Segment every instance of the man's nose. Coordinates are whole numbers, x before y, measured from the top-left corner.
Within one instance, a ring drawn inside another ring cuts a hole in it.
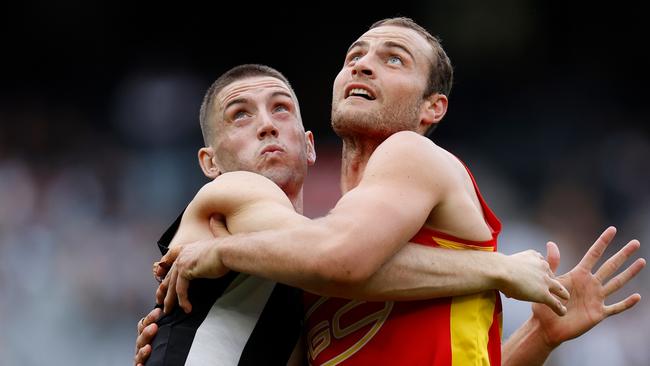
[[[372,64],[372,55],[367,54],[358,59],[354,64],[352,71],[352,76],[363,76],[370,77],[374,76],[374,68]]]
[[[258,139],[262,139],[270,137],[278,137],[279,132],[271,116],[265,113],[260,116],[261,120],[260,125],[257,132]]]

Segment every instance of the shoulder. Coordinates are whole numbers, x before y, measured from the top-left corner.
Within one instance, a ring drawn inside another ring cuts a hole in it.
[[[284,192],[271,180],[259,174],[246,171],[235,171],[222,174],[206,185],[201,189],[214,193],[219,193],[219,196],[228,196],[234,198],[239,202],[244,201],[256,201],[268,199],[286,201],[290,203]]]
[[[280,189],[271,180],[259,174],[247,171],[234,171],[232,172],[223,173],[213,180],[210,184],[241,186],[247,187],[260,185],[263,186],[272,185]]]
[[[439,180],[444,179],[449,170],[454,169],[454,165],[449,163],[451,154],[444,149],[440,147],[427,138],[412,131],[402,131],[392,135],[378,146],[369,161],[368,167],[372,170],[385,170],[390,171],[394,174],[406,174],[410,176],[418,176],[425,178]]]

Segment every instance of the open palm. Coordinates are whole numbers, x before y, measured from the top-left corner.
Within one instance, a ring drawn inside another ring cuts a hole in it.
[[[591,247],[577,266],[567,273],[558,277],[559,281],[565,286],[570,293],[570,298],[566,304],[567,312],[563,317],[559,317],[547,306],[540,304],[532,304],[533,317],[539,321],[546,341],[549,346],[554,347],[565,341],[578,337],[592,328],[606,318],[624,311],[635,305],[642,298],[638,293],[632,294],[624,300],[611,305],[605,305],[605,299],[618,290],[639,273],[645,265],[645,259],[639,258],[621,273],[607,281],[640,246],[638,239],[631,241],[599,267],[596,272],[592,274],[592,269],[602,256],[605,250],[616,234],[616,228],[608,227]],[[549,243],[549,263],[554,273],[559,264],[559,251],[554,243]]]

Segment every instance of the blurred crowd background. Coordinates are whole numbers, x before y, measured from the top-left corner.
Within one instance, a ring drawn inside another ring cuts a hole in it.
[[[3,7],[1,29],[3,67],[0,76],[0,365],[130,365],[137,321],[153,307],[156,284],[151,275],[151,263],[159,258],[155,241],[204,183],[195,154],[202,144],[197,116],[203,93],[218,75],[239,63],[265,63],[283,71],[299,95],[305,126],[316,133],[318,160],[305,185],[306,215],[313,217],[325,214],[339,198],[340,144],[329,128],[331,86],[348,46],[376,20],[397,15],[410,16],[440,37],[455,67],[456,79],[447,116],[434,135],[434,141],[462,158],[473,171],[487,201],[504,223],[499,250],[510,254],[530,247],[544,253],[546,240],[557,241],[563,254],[560,272],[569,271],[605,227],[615,225],[619,231],[610,254],[634,237],[642,241],[641,256],[650,257],[650,128],[648,122],[648,59],[646,21],[633,1],[610,3],[607,7],[541,0],[445,0],[394,7],[368,2],[333,3],[328,5],[244,4],[105,4],[77,1],[17,3]],[[610,300],[615,302],[636,291],[644,297],[639,306],[600,325],[583,337],[560,346],[547,365],[647,365],[650,361],[647,337],[650,326],[650,273],[647,269]],[[530,306],[505,299],[504,338],[529,316]]]

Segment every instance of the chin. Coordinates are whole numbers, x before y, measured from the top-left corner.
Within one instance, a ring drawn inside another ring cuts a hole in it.
[[[383,111],[371,110],[362,110],[342,107],[332,111],[332,126],[334,130],[340,137],[353,136],[360,136],[377,139],[385,139],[397,132],[404,131],[415,131],[418,124],[418,108],[414,107],[410,108],[401,108],[389,109],[385,108]]]
[[[384,124],[377,122],[377,119],[367,118],[367,116],[355,116],[357,117],[334,120],[332,122],[332,126],[336,134],[341,137],[352,136],[360,136],[376,138],[386,138],[396,131],[393,131]]]
[[[279,168],[274,166],[273,168],[267,169],[259,172],[259,173],[272,181],[277,185],[281,187],[285,186],[292,178],[293,175],[291,171],[288,167],[283,167]]]

